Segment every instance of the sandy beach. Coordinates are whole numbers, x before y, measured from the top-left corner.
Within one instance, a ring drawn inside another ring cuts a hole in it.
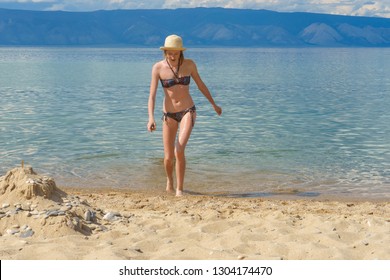
[[[164,192],[135,191],[94,188],[90,186],[80,189],[58,187],[51,178],[40,176],[27,168],[16,168],[0,178],[0,259],[5,260],[236,260],[240,259],[251,260],[263,259],[270,260],[390,260],[390,201],[345,201],[334,199],[273,197],[269,198],[236,198],[196,195],[186,195],[179,198]]]

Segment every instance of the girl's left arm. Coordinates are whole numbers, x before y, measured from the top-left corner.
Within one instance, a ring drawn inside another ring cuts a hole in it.
[[[192,61],[190,61],[192,65],[191,66],[192,70],[191,75],[193,79],[197,85],[198,88],[207,99],[213,107],[215,111],[218,115],[221,115],[222,113],[222,108],[217,105],[216,104],[208,88],[203,81],[200,76],[197,69],[196,64]]]

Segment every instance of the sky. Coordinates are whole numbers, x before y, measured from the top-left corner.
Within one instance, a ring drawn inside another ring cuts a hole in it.
[[[385,17],[390,18],[390,0],[379,0],[375,1],[365,0],[0,0],[0,8],[37,10],[52,11],[56,10],[69,11],[90,11],[101,10],[124,9],[170,9],[183,8],[206,7],[216,7],[246,9],[264,9],[282,12],[307,12],[348,15]]]

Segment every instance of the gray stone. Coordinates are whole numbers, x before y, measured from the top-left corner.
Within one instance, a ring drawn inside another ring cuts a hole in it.
[[[35,232],[31,229],[27,229],[27,230],[20,233],[19,237],[24,238],[31,237],[34,233]]]
[[[91,221],[91,212],[92,211],[88,210],[84,213],[84,219],[87,221]]]
[[[5,215],[9,216],[14,215],[18,213],[19,212],[15,210],[11,210],[5,213],[7,214]]]
[[[58,210],[51,210],[46,212],[46,216],[58,216]]]
[[[59,210],[50,210],[46,212],[46,216],[61,216],[65,215],[65,211]]]

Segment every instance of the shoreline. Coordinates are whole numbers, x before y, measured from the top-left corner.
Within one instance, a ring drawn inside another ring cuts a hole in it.
[[[65,202],[73,204],[73,208],[63,215],[45,217],[33,214],[29,217],[26,211],[0,219],[0,258],[4,260],[34,259],[41,260],[59,259],[66,260],[213,260],[283,260],[390,260],[390,250],[387,245],[390,241],[390,202],[321,198],[315,197],[287,199],[283,196],[246,198],[237,198],[203,195],[187,195],[179,197],[161,192],[146,190],[138,191],[107,188],[78,188],[64,187],[60,189],[66,194],[62,203],[36,198],[32,200],[38,205],[50,209],[63,207]],[[9,232],[13,229],[21,231],[25,224],[35,232],[32,236],[24,238]],[[89,211],[95,215],[95,220],[87,221],[85,214]],[[4,204],[6,199],[3,194],[0,198],[0,206]],[[7,210],[14,207],[11,202]]]
[[[286,201],[304,200],[324,202],[329,201],[348,203],[346,202],[362,202],[383,203],[390,202],[390,199],[386,197],[381,197],[375,196],[371,197],[346,194],[342,195],[338,194],[315,193],[315,195],[311,195],[311,192],[284,191],[266,192],[211,192],[207,193],[203,192],[197,192],[185,189],[183,197],[197,197],[216,198],[239,199],[251,199],[274,200],[281,200]],[[98,193],[100,192],[105,193],[109,192],[128,193],[136,193],[155,196],[153,195],[172,196],[164,190],[165,186],[161,185],[161,188],[147,189],[149,188],[141,189],[136,188],[116,187],[90,186],[86,188],[70,186],[60,186],[60,189],[71,192],[90,193]]]
[[[380,201],[390,201],[390,193],[388,190],[389,184],[379,184],[376,186],[362,186],[358,184],[354,184],[342,186],[335,184],[322,186],[320,181],[313,182],[307,186],[303,185],[293,180],[284,180],[276,181],[262,180],[262,178],[247,178],[248,174],[244,173],[240,176],[226,177],[226,174],[222,174],[223,179],[215,177],[211,178],[201,177],[205,175],[188,172],[185,184],[185,192],[191,195],[222,196],[230,197],[269,198],[294,199],[345,200]],[[58,186],[64,189],[84,189],[92,191],[102,189],[109,189],[121,191],[140,191],[149,190],[153,192],[159,192],[165,189],[166,179],[164,171],[164,167],[159,165],[158,167],[145,173],[140,173],[135,177],[125,172],[119,177],[114,180],[99,172],[90,174],[84,178],[80,174],[72,178],[63,177],[57,174],[53,175],[45,169],[42,173],[55,179]],[[109,174],[114,177],[118,174]]]

